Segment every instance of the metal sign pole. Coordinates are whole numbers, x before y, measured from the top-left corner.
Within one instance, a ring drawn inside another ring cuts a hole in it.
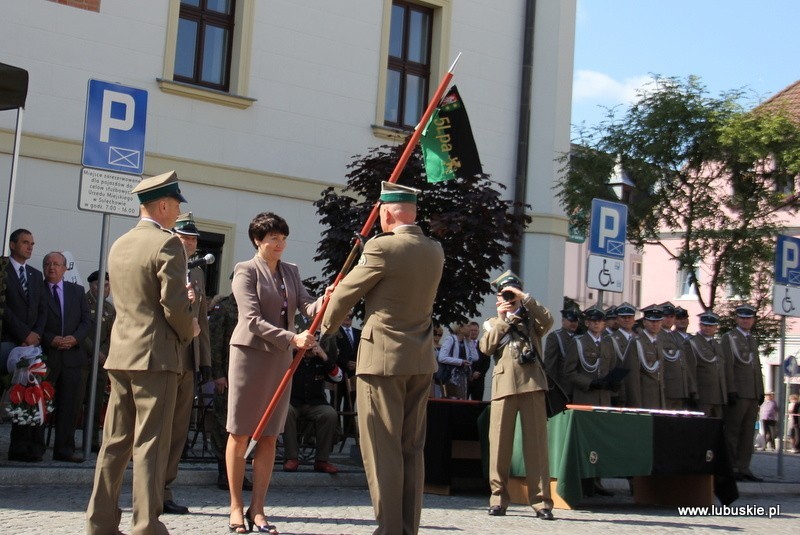
[[[779,437],[777,447],[777,477],[783,478],[783,460],[784,441],[785,435],[783,431],[784,412],[785,386],[784,373],[785,347],[786,323],[786,316],[782,314],[780,325],[780,345],[779,354],[780,358],[779,377],[777,388],[777,396],[778,418],[776,428]]]
[[[90,393],[87,418],[84,422],[84,437],[83,450],[84,458],[87,459],[91,452],[95,414],[95,403],[97,395],[97,383],[102,326],[103,311],[105,299],[105,281],[109,230],[110,214],[104,213],[102,221],[102,232],[99,263],[97,303],[95,313],[96,322],[94,334],[94,344],[91,368]]]

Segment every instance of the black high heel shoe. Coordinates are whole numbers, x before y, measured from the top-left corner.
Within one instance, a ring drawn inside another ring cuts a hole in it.
[[[252,531],[246,527],[244,523],[233,524],[229,521],[228,528],[228,533],[234,533],[243,534]]]
[[[256,524],[253,518],[250,513],[250,509],[248,509],[245,514],[245,519],[248,525],[249,531],[268,533],[274,535],[278,535],[279,533],[274,525],[267,524],[261,525]]]

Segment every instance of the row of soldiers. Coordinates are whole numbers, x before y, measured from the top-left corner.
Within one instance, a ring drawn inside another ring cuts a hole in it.
[[[627,302],[605,310],[592,306],[583,311],[569,308],[561,311],[563,327],[547,335],[544,360],[549,375],[577,405],[700,411],[706,415],[724,419],[725,436],[737,479],[759,481],[749,468],[753,450],[753,436],[759,408],[764,399],[764,389],[757,340],[751,333],[755,320],[755,309],[746,303],[735,309],[736,327],[717,338],[720,317],[711,310],[699,314],[699,332],[693,335],[688,334],[689,317],[686,310],[668,302],[643,308],[640,326],[636,325],[637,308]],[[588,330],[583,335],[575,335],[581,315]]]

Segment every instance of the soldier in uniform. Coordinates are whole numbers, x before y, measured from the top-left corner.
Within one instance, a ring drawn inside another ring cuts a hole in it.
[[[745,304],[735,308],[735,320],[737,326],[723,335],[720,341],[727,365],[731,368],[732,381],[728,385],[728,404],[724,412],[725,435],[734,464],[734,471],[738,479],[753,481],[762,481],[749,470],[754,446],[754,430],[760,406],[764,399],[764,390],[760,359],[758,352],[758,341],[751,333],[755,320],[755,310],[752,306]]]
[[[657,334],[661,331],[662,311],[657,305],[651,305],[643,309],[642,329],[633,345],[629,363],[631,370],[627,377],[626,387],[628,406],[652,409],[661,409],[665,408],[663,361],[663,348]]]
[[[342,280],[334,291],[323,320],[323,332],[334,335],[345,316],[361,297],[365,297],[365,315],[356,365],[358,414],[362,453],[372,502],[378,524],[375,534],[418,533],[422,505],[427,401],[433,374],[437,366],[433,348],[433,304],[444,264],[444,254],[440,244],[424,235],[416,222],[417,190],[383,181],[380,197],[380,221],[383,232],[367,242],[357,266]]]
[[[605,311],[605,319],[606,321],[605,334],[611,335],[618,330],[618,318],[616,309],[617,307],[611,304]]]
[[[626,302],[616,306],[614,312],[617,317],[618,329],[612,334],[608,335],[614,349],[615,357],[615,367],[620,367],[631,370],[632,366],[631,361],[636,357],[634,353],[635,343],[637,336],[633,330],[635,319],[636,307]],[[612,405],[620,407],[629,407],[633,406],[628,403],[628,394],[626,385],[627,380],[622,382],[616,395],[612,395]],[[632,372],[628,374],[630,376]]]
[[[121,514],[118,504],[123,475],[133,457],[133,533],[168,534],[166,527],[158,518],[163,511],[163,493],[173,418],[183,350],[199,332],[192,314],[193,293],[186,283],[186,254],[180,240],[169,231],[180,213],[180,202],[186,202],[180,191],[175,171],[142,180],[133,191],[140,201],[141,219],[135,227],[115,241],[110,250],[108,261],[111,286],[117,311],[117,328],[112,330],[109,354],[105,365],[112,383],[101,448],[97,460],[93,489],[87,511],[87,535],[118,533]]]
[[[728,401],[727,394],[730,368],[726,364],[725,358],[719,343],[715,338],[718,329],[719,317],[711,309],[699,315],[699,332],[685,341],[683,345],[683,350],[686,357],[693,366],[696,379],[698,402],[697,408],[707,416],[723,418],[723,409]]]
[[[178,379],[178,386],[169,457],[165,481],[164,498],[164,514],[189,514],[188,507],[175,503],[170,486],[177,477],[179,463],[184,451],[190,423],[192,408],[197,389],[196,372],[202,385],[211,380],[211,363],[207,308],[204,273],[198,265],[187,272],[187,280],[194,292],[195,298],[193,315],[200,328],[200,332],[184,350],[181,359],[182,369]],[[173,229],[185,248],[187,258],[192,258],[196,252],[199,235],[192,213],[188,212],[179,216]]]
[[[100,332],[100,341],[98,359],[97,381],[94,386],[95,391],[94,415],[91,450],[95,452],[99,451],[100,441],[99,431],[108,380],[108,374],[104,367],[109,352],[111,332],[116,316],[116,309],[109,299],[110,295],[110,287],[108,273],[105,273],[104,294]],[[95,271],[88,276],[89,290],[85,295],[91,312],[92,322],[88,336],[84,339],[83,344],[90,365],[84,369],[84,382],[88,386],[85,394],[87,402],[90,398],[91,385],[88,385],[91,375],[91,360],[94,354],[95,337],[97,321],[97,298],[99,294],[99,272]],[[85,411],[88,418],[88,404]]]
[[[541,361],[541,337],[552,327],[553,319],[548,309],[523,291],[521,280],[509,270],[492,283],[498,293],[497,316],[484,322],[485,332],[480,342],[480,350],[493,358],[495,364],[492,379],[489,443],[489,480],[491,493],[489,516],[504,516],[510,500],[508,482],[517,416],[519,414],[523,433],[522,442],[528,492],[528,502],[541,520],[553,520],[549,473],[545,391],[549,388]]]
[[[694,379],[692,366],[688,363],[682,348],[683,339],[672,330],[676,317],[675,307],[670,301],[659,305],[663,312],[661,330],[658,334],[658,338],[661,343],[664,361],[663,366],[665,398],[665,409],[680,410],[697,407],[697,390]]]
[[[687,331],[689,324],[689,320],[688,311],[679,306],[675,308],[675,321],[673,333],[676,339],[681,344],[691,336]]]
[[[566,349],[571,342],[577,330],[580,311],[573,308],[567,308],[560,311],[562,316],[561,327],[548,335],[545,340],[544,359],[544,364],[549,378],[556,382],[567,395],[571,398],[572,390],[572,385],[566,380],[564,372]]]
[[[616,359],[613,343],[609,337],[604,336],[605,324],[605,314],[599,307],[593,306],[586,309],[583,313],[587,326],[587,332],[582,335],[574,337],[567,350],[565,369],[566,380],[571,384],[573,395],[572,401],[576,404],[596,406],[610,406],[613,386],[604,380],[609,371],[614,368]]]

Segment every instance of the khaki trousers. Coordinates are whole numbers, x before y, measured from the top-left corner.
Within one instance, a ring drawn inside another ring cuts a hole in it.
[[[164,501],[173,500],[173,494],[170,486],[177,477],[180,461],[186,444],[195,394],[194,372],[190,370],[178,374],[176,401],[169,448],[169,456],[165,476]]]
[[[756,399],[739,398],[733,407],[725,407],[724,423],[725,429],[724,433],[729,449],[734,470],[743,474],[752,474],[749,468],[754,448],[755,423],[758,417],[759,406]]]
[[[489,459],[490,505],[506,508],[510,502],[507,485],[509,477],[517,413],[519,413],[521,422],[523,452],[528,490],[528,502],[537,511],[545,508],[552,509],[553,505],[550,492],[550,483],[545,395],[543,390],[511,395],[491,401],[489,440]]]
[[[371,498],[378,526],[374,533],[382,535],[413,535],[418,532],[422,505],[424,482],[424,447],[426,431],[427,401],[433,374],[395,376],[357,375],[358,418],[362,455]]]
[[[177,374],[173,372],[156,372],[109,370],[111,393],[103,433],[103,442],[98,456],[92,493],[87,510],[87,535],[107,535],[117,533],[120,521],[119,496],[124,473],[132,456],[133,463],[133,535],[161,535],[169,533],[158,518],[163,510],[163,491],[177,388]]]

